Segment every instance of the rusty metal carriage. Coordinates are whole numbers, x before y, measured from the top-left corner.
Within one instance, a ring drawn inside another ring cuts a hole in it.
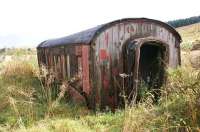
[[[45,41],[38,45],[37,49],[39,66],[44,65],[49,69],[51,68],[56,74],[56,79],[60,81],[67,80],[76,76],[77,74],[81,76],[79,81],[75,85],[71,86],[78,95],[84,97],[90,107],[93,108],[99,107],[101,110],[108,106],[108,107],[115,108],[119,106],[121,98],[120,95],[123,91],[127,96],[134,95],[138,92],[139,87],[142,82],[146,84],[150,88],[158,89],[165,83],[165,71],[168,66],[174,68],[181,64],[180,53],[180,49],[181,37],[175,29],[163,22],[151,19],[143,18],[128,18],[114,21],[77,33],[69,36]]]

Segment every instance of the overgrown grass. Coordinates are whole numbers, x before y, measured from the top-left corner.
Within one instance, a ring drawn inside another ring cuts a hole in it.
[[[28,131],[48,131],[65,132],[67,131],[72,132],[76,132],[74,131],[81,132],[106,131],[110,131],[115,132],[122,131],[123,125],[123,113],[121,112],[112,113],[108,112],[110,113],[100,113],[96,115],[92,114],[84,116],[82,116],[78,118],[71,118],[67,117],[63,118],[57,118],[42,120],[34,124],[34,125],[27,129],[27,128],[19,129],[16,131],[23,131],[21,130]]]
[[[47,98],[46,92],[49,91],[48,88],[54,89],[55,86],[47,87],[42,85],[40,76],[39,76],[37,66],[35,62],[19,59],[20,60],[15,59],[15,60],[7,62],[2,64],[2,69],[0,76],[0,91],[4,91],[0,93],[0,99],[2,103],[0,105],[0,131],[83,131],[106,130],[114,130],[112,131],[120,130],[122,125],[123,113],[118,111],[116,114],[110,113],[99,113],[96,115],[92,112],[88,110],[86,106],[73,104],[68,101],[64,99],[55,104],[56,99],[54,94],[51,90]],[[56,88],[60,89],[58,85]],[[51,98],[48,97],[51,96]]]
[[[41,111],[36,109],[40,106],[43,107],[43,106],[35,101],[35,99],[39,97],[39,89],[41,88],[40,83],[35,75],[35,69],[32,65],[27,62],[21,61],[14,61],[10,62],[7,62],[4,66],[3,70],[0,77],[0,90],[2,91],[0,94],[0,100],[4,102],[0,105],[0,110],[1,114],[0,119],[2,124],[8,123],[14,125],[18,125],[18,122],[23,123],[23,125],[29,124],[30,123],[37,118],[40,118],[39,111]]]
[[[62,117],[68,117],[73,118],[81,116],[83,114],[87,115],[88,111],[86,107],[78,106],[64,103],[60,105],[53,106],[53,100],[48,100],[48,99],[44,90],[44,86],[43,86],[40,78],[37,71],[38,71],[31,63],[23,61],[17,61],[7,62],[4,66],[3,70],[0,76],[0,91],[2,91],[0,94],[0,99],[2,103],[0,105],[0,124],[4,125],[9,124],[10,129],[16,128],[21,126],[25,127],[30,125],[36,121],[47,118]],[[49,96],[53,96],[51,91]],[[62,103],[62,99],[60,103]]]
[[[173,70],[169,70],[169,76],[167,85],[163,89],[161,98],[158,105],[151,105],[151,96],[144,102],[133,107],[127,109],[126,112],[124,127],[124,131],[181,131],[195,131],[199,130],[200,125],[200,113],[199,115],[200,107],[199,101],[200,97],[200,72],[189,68],[182,68],[184,67]]]
[[[123,110],[118,110],[114,113],[110,112],[101,113],[101,112],[94,113],[89,110],[83,105],[78,105],[71,103],[63,98],[55,105],[54,105],[56,98],[49,99],[45,94],[45,87],[41,84],[41,79],[38,73],[36,57],[31,61],[20,59],[8,62],[2,64],[2,70],[0,73],[0,127],[0,131],[41,131],[73,131],[81,132],[88,131],[114,131],[112,132],[121,131],[199,131],[200,123],[200,75],[200,71],[191,68],[187,57],[185,56],[182,67],[174,70],[170,69],[168,71],[168,80],[167,85],[162,88],[162,94],[157,104],[153,104],[153,96],[147,92],[140,93],[145,97],[141,102],[133,106],[128,106]],[[54,93],[50,91],[49,96],[52,96]],[[47,87],[51,89],[56,87]],[[60,85],[55,88],[59,89]]]

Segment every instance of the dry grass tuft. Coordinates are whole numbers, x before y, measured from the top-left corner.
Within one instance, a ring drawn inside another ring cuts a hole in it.
[[[182,67],[175,70],[169,69],[168,72],[168,82],[166,86],[162,90],[162,95],[158,105],[149,105],[148,99],[144,102],[133,107],[127,107],[125,111],[124,131],[195,131],[199,130],[200,126],[199,127],[200,121],[200,113],[199,115],[200,108],[200,104],[198,103],[200,99],[200,71],[196,70],[191,67],[187,66],[188,67]]]
[[[27,62],[23,61],[9,61],[11,62],[6,62],[8,63],[4,64],[5,65],[2,72],[2,77],[7,79],[15,77],[33,77],[35,73],[35,69],[32,65]]]

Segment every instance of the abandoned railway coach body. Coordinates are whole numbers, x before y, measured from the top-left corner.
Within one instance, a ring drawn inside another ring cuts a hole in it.
[[[77,75],[81,76],[79,83],[74,86],[80,95],[84,95],[85,99],[92,108],[99,106],[102,110],[107,106],[115,108],[120,104],[120,94],[125,93],[127,97],[131,97],[137,93],[140,88],[139,86],[143,83],[150,89],[152,88],[157,89],[161,87],[164,81],[164,75],[166,67],[176,68],[180,63],[180,48],[181,38],[175,29],[164,23],[159,21],[145,18],[130,18],[128,19],[123,19],[111,22],[70,36],[52,40],[45,41],[39,45],[37,49],[38,53],[38,60],[40,65],[43,64],[56,73],[57,79],[62,80],[69,79]]]

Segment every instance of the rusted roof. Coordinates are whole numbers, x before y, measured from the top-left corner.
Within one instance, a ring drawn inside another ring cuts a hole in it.
[[[182,41],[181,37],[177,31],[171,26],[166,23],[156,20],[145,18],[124,18],[126,19],[122,19],[114,21],[104,24],[100,25],[90,29],[80,32],[64,37],[60,38],[47,40],[43,42],[38,45],[38,48],[49,47],[53,47],[65,45],[70,44],[90,44],[95,37],[102,31],[112,25],[117,23],[124,22],[134,21],[145,22],[152,22],[156,23],[165,27],[170,31],[177,37],[180,42]]]

